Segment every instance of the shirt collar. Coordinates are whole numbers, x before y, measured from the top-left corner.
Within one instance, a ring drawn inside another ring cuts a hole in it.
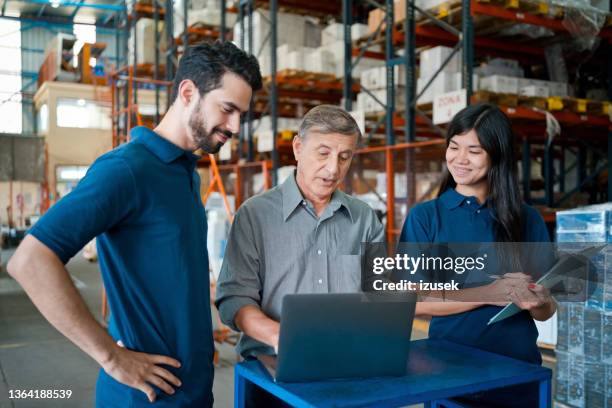
[[[143,126],[139,126],[131,129],[131,137],[136,141],[142,144],[152,153],[165,163],[169,163],[177,159],[183,155],[193,162],[197,161],[200,157],[189,151],[184,150],[178,146],[172,143],[168,140],[162,137],[152,130]]]
[[[283,219],[285,222],[288,218],[301,203],[304,202],[304,198],[297,184],[295,177],[295,171],[280,185],[283,201]],[[349,198],[346,194],[339,190],[335,190],[333,194],[326,212],[331,209],[331,214],[341,207],[345,208],[351,220],[353,220],[349,204]]]
[[[477,203],[477,199],[474,197],[467,197],[459,193],[453,188],[449,188],[440,196],[440,200],[451,210],[452,210],[460,206],[464,201],[469,200],[473,200],[474,203]],[[487,201],[481,205],[478,205],[478,208],[482,208],[487,206]]]

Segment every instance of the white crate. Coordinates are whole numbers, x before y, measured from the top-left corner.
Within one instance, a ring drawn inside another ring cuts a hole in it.
[[[367,24],[356,23],[351,26],[351,38],[352,40],[356,40],[365,37],[369,34],[369,29]]]
[[[442,94],[456,90],[456,73],[441,72],[438,76],[435,77],[432,83],[421,97],[416,101],[419,104],[431,103],[436,95]],[[417,93],[418,95],[428,82],[430,78],[417,78]]]
[[[484,77],[480,79],[480,89],[492,92],[514,94],[518,94],[518,78],[499,75],[492,75],[494,76]]]
[[[312,52],[309,56],[306,62],[306,70],[310,72],[322,73],[326,73],[335,75],[336,71],[336,66],[333,54],[326,50],[321,48],[319,48]]]
[[[441,66],[444,61],[452,53],[452,48],[442,46],[438,46],[422,51],[420,55],[420,73],[421,77],[427,77],[433,75]],[[443,69],[443,72],[455,73],[460,71],[461,67],[461,51],[458,51]]]
[[[559,82],[551,82],[553,81],[549,82],[550,96],[555,96],[566,97],[570,96],[570,88],[568,84],[567,83]]]
[[[338,41],[343,41],[344,37],[344,28],[343,24],[337,23],[333,23],[326,26],[323,30],[321,34],[321,45],[324,46],[332,43]]]
[[[549,87],[547,86],[535,85],[529,85],[531,86],[527,86],[520,88],[519,93],[520,95],[536,97],[542,97],[547,98],[550,94]]]
[[[334,60],[336,64],[340,63],[343,64],[344,58],[344,43],[343,39],[338,41],[335,41],[322,46],[318,47],[332,54]]]

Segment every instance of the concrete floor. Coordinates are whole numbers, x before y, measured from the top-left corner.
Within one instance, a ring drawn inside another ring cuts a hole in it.
[[[40,314],[18,285],[4,273],[6,263],[13,251],[1,251],[0,256],[3,265],[0,269],[0,408],[34,408],[43,407],[80,408],[93,406],[96,380],[99,368],[96,363],[53,328]],[[79,254],[69,262],[68,269],[87,304],[96,317],[101,320],[101,280],[97,263],[89,263]],[[220,350],[220,362],[216,369],[213,389],[216,407],[229,408],[233,406],[233,366],[238,358],[231,345],[221,345]],[[65,400],[17,400],[8,398],[9,389],[72,389],[72,398]],[[423,324],[416,322],[412,338],[426,338]]]

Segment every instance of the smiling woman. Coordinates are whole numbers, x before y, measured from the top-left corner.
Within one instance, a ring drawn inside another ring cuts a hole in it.
[[[446,169],[437,199],[412,207],[402,231],[400,242],[443,244],[461,242],[485,243],[494,242],[549,242],[548,232],[542,218],[536,210],[522,203],[518,186],[514,145],[515,140],[509,120],[499,108],[490,104],[475,104],[463,109],[453,119],[447,129]],[[551,266],[552,257],[543,252],[533,256],[508,249],[501,255],[503,265],[498,272],[523,272],[505,274],[495,281],[454,291],[452,301],[440,301],[443,294],[433,292],[425,293],[416,308],[416,314],[432,316],[428,338],[444,339],[540,365],[541,357],[536,343],[538,333],[533,320],[546,320],[554,314],[557,305],[546,288],[532,283]],[[537,407],[538,384],[526,384],[463,397],[470,405],[520,408]],[[486,323],[510,301],[524,311],[491,326]]]

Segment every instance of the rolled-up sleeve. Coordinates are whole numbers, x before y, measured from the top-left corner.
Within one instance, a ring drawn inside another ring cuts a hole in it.
[[[256,235],[248,213],[248,207],[243,205],[236,213],[229,235],[222,266],[217,284],[216,300],[215,304],[218,310],[222,322],[234,330],[239,331],[234,321],[236,315],[241,308],[250,305],[260,306],[261,299],[262,285],[260,266],[260,258],[256,242]]]

